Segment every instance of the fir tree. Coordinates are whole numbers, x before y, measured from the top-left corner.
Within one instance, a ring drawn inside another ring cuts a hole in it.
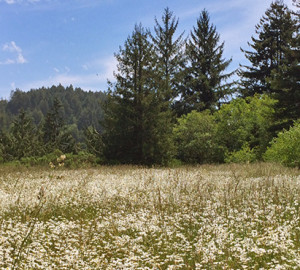
[[[286,55],[286,48],[290,48],[293,37],[297,31],[297,24],[291,13],[285,4],[281,1],[277,0],[271,4],[270,8],[266,11],[264,15],[256,26],[256,33],[259,38],[252,37],[252,44],[248,43],[252,50],[250,51],[241,49],[245,54],[246,58],[250,61],[251,66],[241,66],[242,68],[239,73],[242,78],[242,96],[250,96],[256,93],[262,94],[263,93],[272,93],[273,91],[269,79],[273,70],[277,71],[285,61]]]
[[[152,44],[148,41],[148,34],[141,25],[136,25],[132,34],[125,42],[124,48],[120,48],[119,53],[115,55],[118,61],[118,71],[115,75],[116,79],[116,83],[110,85],[110,89],[107,96],[107,101],[105,107],[105,117],[104,124],[105,132],[103,136],[104,150],[107,159],[123,163],[146,164],[161,163],[165,163],[169,157],[170,151],[170,139],[171,129],[169,112],[162,109],[165,105],[162,96],[158,93],[154,77],[154,62],[155,56]]]
[[[12,136],[14,142],[12,146],[13,147],[12,151],[15,158],[18,159],[25,157],[35,156],[41,153],[40,144],[39,142],[37,130],[28,114],[22,109],[19,114],[14,121],[10,132]]]
[[[216,30],[216,27],[210,23],[209,13],[204,9],[197,21],[197,25],[191,32],[191,37],[186,46],[186,53],[188,64],[186,71],[184,87],[181,88],[181,100],[176,105],[178,115],[190,113],[193,110],[202,111],[207,109],[214,110],[218,104],[219,100],[229,93],[225,90],[230,86],[222,85],[223,81],[230,77],[232,73],[228,74],[224,74],[225,69],[229,66],[231,59],[227,60],[223,59],[224,43],[219,44],[220,37]]]
[[[181,33],[176,39],[176,32],[178,25],[179,21],[167,7],[162,16],[162,21],[161,25],[155,17],[154,35],[151,35],[151,37],[157,57],[156,70],[156,78],[158,82],[158,87],[160,92],[164,97],[165,100],[170,102],[171,105],[174,100],[178,94],[177,90],[181,82],[182,72],[185,60],[184,59],[184,54],[183,49],[184,45],[183,34],[185,33]]]
[[[294,121],[300,118],[300,37],[299,33],[300,25],[299,15],[295,14],[297,23],[297,33],[290,42],[289,47],[285,47],[283,51],[285,56],[280,66],[276,69],[272,70],[270,78],[268,81],[270,84],[273,93],[273,97],[278,100],[278,101],[275,107],[276,113],[277,122],[275,126],[275,130],[280,130],[283,128],[288,129],[292,125]]]
[[[65,153],[73,153],[77,151],[76,143],[72,135],[70,130],[65,126],[64,121],[62,115],[62,105],[58,98],[54,98],[53,106],[47,114],[45,118],[44,123],[42,129],[43,139],[45,146],[45,151],[48,152],[58,149]]]
[[[53,104],[52,108],[51,108],[46,115],[44,123],[42,130],[43,130],[43,135],[44,143],[46,143],[55,144],[62,128],[64,124],[61,112],[62,105],[58,98],[55,98]]]

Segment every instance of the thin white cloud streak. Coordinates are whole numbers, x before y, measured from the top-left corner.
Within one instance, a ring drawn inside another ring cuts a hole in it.
[[[104,59],[99,59],[85,64],[88,68],[89,74],[69,74],[69,71],[49,77],[48,79],[35,81],[28,84],[20,88],[26,91],[32,89],[36,89],[42,87],[42,86],[47,87],[60,84],[64,86],[72,85],[75,87],[79,87],[85,90],[90,90],[94,91],[107,90],[102,88],[104,88],[107,80],[113,80],[113,73],[116,68],[116,60],[112,57]],[[102,69],[102,72],[97,72],[97,68],[98,70]],[[55,73],[58,69],[56,67]]]
[[[24,57],[22,53],[22,49],[16,45],[17,44],[13,41],[9,42],[11,43],[7,43],[3,45],[2,50],[2,51],[11,53],[16,55],[13,59],[9,58],[3,61],[0,61],[1,66],[2,65],[17,64],[23,64],[28,62]]]
[[[25,2],[33,3],[40,2],[40,0],[4,0],[0,1],[0,2],[4,2],[10,5],[15,4],[19,4]]]

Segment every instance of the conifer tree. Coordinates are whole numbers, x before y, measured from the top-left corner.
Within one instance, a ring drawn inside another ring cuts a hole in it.
[[[253,37],[251,38],[253,43],[248,43],[252,50],[245,50],[241,49],[245,54],[246,58],[250,61],[251,65],[249,66],[241,66],[242,68],[239,73],[242,78],[242,96],[251,96],[256,93],[260,94],[265,93],[272,93],[273,91],[269,80],[271,76],[272,71],[277,71],[286,60],[286,50],[291,47],[291,43],[295,35],[299,34],[297,31],[297,24],[291,12],[281,0],[277,0],[271,3],[270,8],[266,11],[264,15],[256,26],[256,30],[257,38]]]
[[[40,143],[39,143],[37,130],[28,114],[22,109],[19,114],[14,121],[11,130],[11,134],[13,139],[13,143],[12,148],[13,155],[17,160],[23,157],[27,157],[34,156],[40,154]]]
[[[186,47],[186,56],[188,61],[188,65],[185,72],[185,79],[184,87],[181,88],[181,100],[176,105],[178,115],[187,114],[193,110],[202,111],[207,109],[214,110],[217,105],[219,100],[229,93],[225,90],[230,86],[222,85],[223,81],[230,77],[233,73],[224,74],[225,69],[229,66],[231,59],[227,60],[223,59],[224,43],[219,44],[220,35],[218,34],[214,25],[210,23],[210,18],[207,11],[203,9],[197,22],[197,26],[191,32],[191,37],[188,41]]]
[[[154,35],[151,34],[151,37],[157,57],[156,70],[156,78],[158,82],[159,92],[163,95],[165,100],[170,102],[171,105],[174,100],[178,95],[178,88],[181,82],[182,78],[182,72],[185,60],[184,59],[184,54],[183,50],[184,44],[183,35],[184,33],[179,34],[176,39],[176,32],[178,25],[179,21],[173,14],[168,7],[166,8],[162,16],[162,21],[161,25],[155,17]]]
[[[58,98],[55,98],[53,104],[52,108],[48,111],[46,115],[45,120],[43,127],[43,135],[44,143],[46,143],[55,144],[55,143],[64,124],[61,112],[62,105]]]
[[[297,33],[290,42],[289,47],[284,47],[283,51],[285,56],[280,66],[276,69],[272,70],[270,78],[268,81],[270,84],[274,98],[278,100],[275,107],[277,122],[275,125],[275,130],[280,130],[283,128],[288,129],[292,125],[294,121],[300,118],[300,84],[299,86],[300,78],[300,37],[299,33],[300,25],[299,14],[298,17],[295,13],[295,19],[297,22],[296,26],[297,28]]]
[[[170,118],[169,111],[163,110],[165,106],[163,98],[158,92],[154,78],[154,62],[155,56],[153,46],[149,41],[147,31],[140,25],[136,25],[132,34],[125,42],[124,48],[120,47],[120,52],[114,55],[118,61],[118,71],[115,75],[117,81],[113,84],[110,84],[110,88],[107,94],[107,101],[105,107],[105,119],[103,123],[105,130],[103,135],[104,151],[105,157],[109,160],[113,160],[123,163],[148,164],[159,163],[166,163],[170,155],[170,136],[172,129],[170,122]]]
[[[76,152],[76,144],[74,139],[71,133],[64,124],[64,121],[62,115],[62,105],[58,98],[55,98],[52,107],[45,117],[44,123],[42,127],[43,140],[45,145],[45,152],[53,151],[56,149],[58,149],[65,153],[71,153]]]

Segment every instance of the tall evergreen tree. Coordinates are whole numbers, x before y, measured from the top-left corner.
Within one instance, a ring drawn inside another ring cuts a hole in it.
[[[105,132],[103,136],[103,142],[105,146],[104,152],[107,159],[125,163],[145,164],[162,163],[166,162],[170,154],[170,135],[172,130],[169,111],[163,110],[165,106],[163,99],[157,90],[156,83],[154,79],[154,63],[155,55],[152,44],[148,41],[148,32],[140,25],[136,25],[132,34],[125,42],[124,48],[120,47],[119,53],[115,55],[118,62],[118,71],[115,75],[116,79],[116,83],[110,84],[105,107],[105,119],[103,123],[105,128]]]
[[[62,105],[58,98],[55,98],[53,104],[52,108],[50,110],[46,115],[44,123],[42,130],[43,130],[43,135],[44,143],[46,143],[55,144],[62,128],[64,124],[61,112]]]
[[[297,31],[294,36],[289,45],[289,47],[284,47],[283,51],[285,56],[280,66],[276,69],[272,70],[270,78],[268,81],[270,84],[273,93],[273,97],[278,100],[278,101],[275,107],[276,113],[277,122],[275,126],[275,130],[280,130],[284,128],[288,129],[292,125],[294,121],[300,118],[300,37],[299,33],[300,25],[299,15],[295,14],[295,16]]]
[[[13,140],[13,154],[15,158],[19,159],[23,157],[35,156],[41,153],[40,145],[37,130],[33,123],[32,119],[28,115],[24,110],[21,110],[17,117],[14,121],[11,129],[11,133]]]
[[[230,77],[233,73],[224,74],[225,69],[229,66],[231,59],[227,60],[223,59],[224,43],[219,44],[220,35],[218,34],[214,25],[210,23],[210,18],[207,11],[203,9],[197,22],[197,26],[191,32],[191,37],[188,41],[186,47],[186,53],[188,64],[186,71],[184,87],[181,88],[181,99],[176,105],[178,115],[186,114],[194,110],[200,111],[208,109],[213,110],[216,108],[219,100],[228,94],[227,87],[230,85],[222,85],[223,81]]]
[[[178,25],[179,21],[173,14],[168,7],[166,8],[162,16],[162,21],[161,25],[155,17],[154,35],[150,35],[152,40],[157,57],[158,55],[156,66],[156,78],[158,81],[158,87],[160,92],[164,97],[165,100],[170,102],[170,105],[178,95],[177,89],[181,82],[181,78],[184,62],[184,54],[183,49],[184,45],[183,34],[185,33],[181,33],[176,39],[176,32]]]
[[[32,120],[27,113],[23,110],[21,110],[17,117],[14,120],[9,131],[0,133],[0,152],[2,156],[5,161],[9,161],[15,159],[20,159],[24,157],[37,156],[42,153],[42,149],[41,144],[39,140],[39,134],[35,125],[34,125]]]
[[[266,11],[264,15],[256,26],[256,33],[259,38],[251,37],[253,43],[248,43],[252,50],[251,51],[241,49],[245,54],[246,58],[250,61],[251,65],[249,66],[241,66],[242,68],[239,73],[242,78],[242,96],[250,96],[256,93],[262,94],[263,93],[272,93],[272,88],[269,79],[273,70],[277,71],[284,62],[286,58],[286,48],[290,48],[294,35],[299,34],[297,31],[297,24],[291,12],[285,4],[281,0],[277,0],[272,2],[270,8]]]
[[[43,136],[43,140],[45,145],[45,150],[48,152],[53,150],[58,149],[66,153],[76,152],[76,144],[70,130],[64,125],[64,121],[62,115],[62,105],[58,98],[55,98],[52,107],[45,117],[44,123],[42,129]]]

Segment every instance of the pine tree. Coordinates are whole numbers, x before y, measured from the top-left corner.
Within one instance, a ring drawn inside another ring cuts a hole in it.
[[[185,33],[181,33],[177,38],[175,38],[178,25],[179,21],[167,7],[162,16],[162,25],[155,17],[154,35],[150,35],[152,40],[157,57],[158,56],[157,60],[156,69],[156,78],[158,81],[159,92],[164,96],[164,99],[172,104],[174,100],[178,94],[178,88],[181,82],[182,72],[185,60],[184,59],[184,54],[183,49],[184,45],[183,34]]]
[[[277,122],[275,126],[275,130],[280,130],[284,128],[288,129],[292,125],[294,121],[300,118],[300,88],[299,84],[300,80],[300,37],[299,33],[300,25],[299,15],[295,14],[297,22],[297,33],[290,42],[289,47],[285,47],[283,51],[285,56],[280,66],[276,69],[272,70],[269,82],[273,93],[273,97],[278,100],[278,101],[275,107],[276,111]]]
[[[115,75],[116,79],[116,83],[110,85],[110,89],[107,94],[107,99],[105,107],[105,119],[103,123],[105,130],[103,135],[104,153],[107,159],[123,163],[145,164],[162,163],[166,162],[170,154],[170,136],[172,129],[170,122],[170,116],[168,111],[162,111],[165,106],[162,96],[158,93],[154,77],[155,56],[152,44],[148,41],[148,32],[140,25],[136,25],[132,34],[125,42],[124,48],[120,47],[119,53],[115,55],[118,62],[118,71]]]
[[[65,126],[64,121],[62,115],[62,105],[58,98],[55,98],[52,107],[45,117],[44,123],[42,127],[43,140],[45,145],[45,151],[48,152],[58,149],[65,153],[73,153],[77,151],[76,147],[76,143],[72,135],[70,130]]]
[[[251,66],[241,66],[242,68],[239,73],[242,78],[242,96],[251,96],[256,93],[260,94],[265,93],[272,93],[273,91],[269,79],[273,70],[277,71],[284,62],[286,57],[286,48],[290,48],[294,36],[297,32],[297,24],[291,13],[283,1],[278,0],[271,3],[270,7],[260,21],[256,26],[256,32],[258,38],[251,37],[253,43],[248,43],[252,50],[250,51],[241,49],[245,54],[246,58],[250,61]]]
[[[13,142],[12,148],[13,155],[17,160],[23,157],[27,157],[39,155],[41,151],[40,147],[40,143],[39,143],[37,130],[33,123],[32,119],[29,116],[24,110],[21,110],[19,114],[13,122],[12,128],[11,128],[10,132],[12,136]]]
[[[188,64],[186,71],[184,87],[181,88],[181,100],[176,105],[178,115],[187,114],[193,110],[202,111],[207,109],[211,110],[215,109],[220,99],[229,94],[226,89],[230,86],[222,85],[223,81],[230,77],[233,73],[224,74],[225,69],[229,66],[231,59],[227,60],[223,59],[224,43],[219,44],[220,37],[216,30],[216,27],[210,23],[209,13],[204,9],[197,21],[197,25],[191,32],[191,37],[188,41],[186,47],[186,53]]]
[[[48,144],[48,143],[52,144],[56,144],[58,137],[63,126],[64,125],[63,120],[61,113],[62,104],[61,103],[58,98],[55,98],[53,104],[52,108],[47,112],[42,130],[43,130],[43,135],[44,143]]]

